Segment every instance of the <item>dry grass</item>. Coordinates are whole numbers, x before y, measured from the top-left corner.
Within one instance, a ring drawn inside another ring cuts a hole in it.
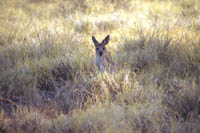
[[[107,1],[77,0],[73,1],[55,0],[12,0],[6,1],[0,0],[0,78],[0,132],[120,132],[200,132],[200,88],[200,15],[200,3],[196,0],[179,0],[175,1],[169,0],[134,0],[130,1],[112,0]],[[107,34],[110,34],[111,40],[107,47],[112,56],[114,62],[119,65],[119,70],[109,71],[100,74],[94,64],[94,47],[90,36],[95,35],[99,41],[104,38]],[[137,67],[138,71],[134,71]]]

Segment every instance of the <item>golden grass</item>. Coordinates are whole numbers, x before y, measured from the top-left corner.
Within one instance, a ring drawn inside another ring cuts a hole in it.
[[[103,1],[83,0],[68,1],[60,0],[12,0],[6,1],[0,0],[0,97],[0,132],[199,132],[200,93],[199,89],[200,85],[200,56],[199,52],[200,34],[200,3],[196,0],[179,0],[175,1],[169,0],[135,0],[129,1],[113,0]],[[107,47],[115,63],[119,65],[121,69],[110,72],[99,73],[94,63],[95,56],[93,44],[90,37],[94,35],[98,40],[102,40],[107,34],[110,34],[111,39]],[[134,68],[139,68],[139,72],[135,73]]]

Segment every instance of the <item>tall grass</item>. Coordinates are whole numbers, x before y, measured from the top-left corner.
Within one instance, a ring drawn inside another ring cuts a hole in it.
[[[200,71],[200,48],[199,44],[200,40],[199,31],[199,2],[194,0],[174,1],[160,1],[144,0],[124,1],[116,0],[102,1],[82,0],[70,1],[46,0],[42,1],[34,0],[18,0],[4,1],[0,0],[0,7],[1,11],[0,18],[0,107],[0,132],[200,132],[199,121],[200,103],[199,104]],[[90,36],[94,35],[100,40],[110,33],[111,39],[107,47],[112,56],[113,61],[119,66],[119,70],[107,71],[103,73],[99,73],[94,63],[95,57],[95,53],[93,44]]]

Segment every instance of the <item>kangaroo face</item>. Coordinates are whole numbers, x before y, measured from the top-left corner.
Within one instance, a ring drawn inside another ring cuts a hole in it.
[[[103,45],[97,45],[96,48],[96,54],[99,56],[104,56],[102,55],[106,53],[106,51],[105,46]]]
[[[93,43],[95,44],[96,51],[96,55],[101,57],[102,56],[106,53],[106,45],[108,44],[110,37],[108,34],[105,39],[100,43],[98,42],[94,36],[92,36]]]

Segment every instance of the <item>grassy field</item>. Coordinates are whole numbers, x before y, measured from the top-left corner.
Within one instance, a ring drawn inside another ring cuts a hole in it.
[[[200,4],[199,0],[97,0],[99,1],[90,0],[0,0],[0,113],[0,132],[11,133],[33,133],[31,132],[46,133],[100,132],[117,133],[149,132],[156,133],[196,133],[200,132]],[[97,68],[94,64],[95,56],[95,49],[91,37],[95,36],[98,40],[102,40],[108,33],[110,36],[110,41],[107,47],[108,51],[112,56],[112,60],[119,66],[119,70],[107,71],[103,73],[99,73]],[[139,72],[135,73],[135,68],[139,68]]]

